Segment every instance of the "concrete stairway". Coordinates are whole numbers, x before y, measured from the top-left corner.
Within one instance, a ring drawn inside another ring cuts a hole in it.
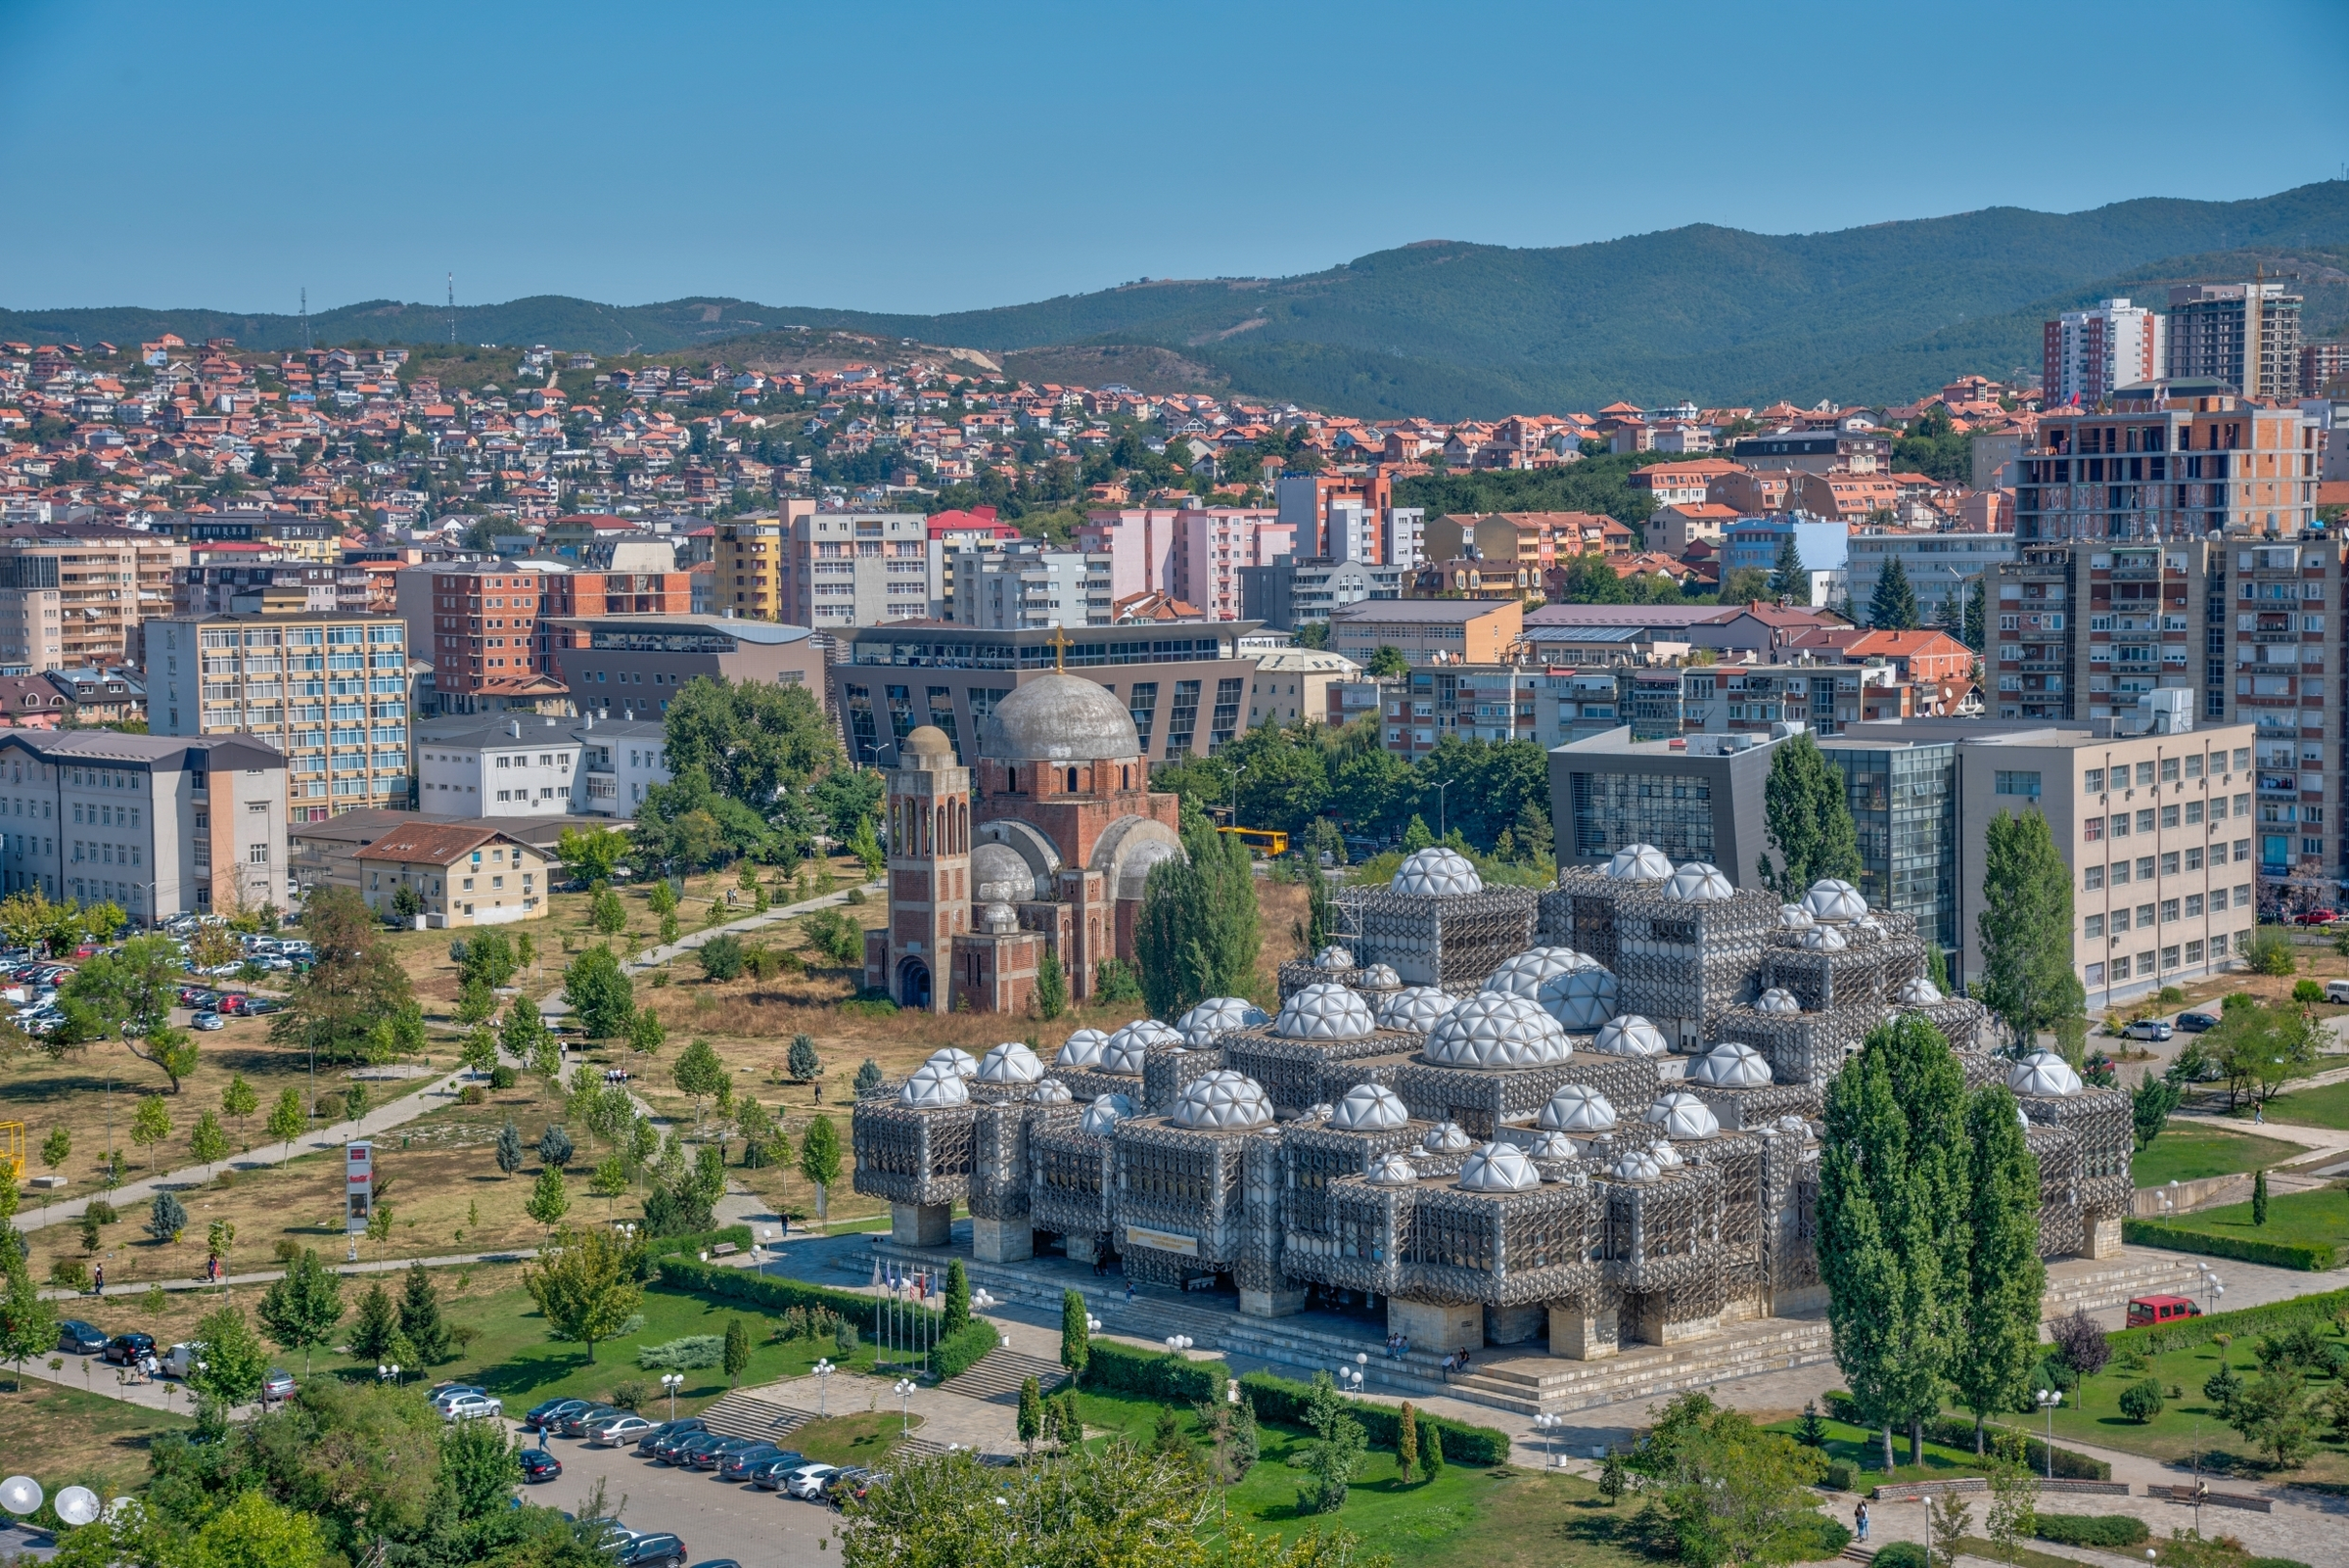
[[[961,1373],[940,1385],[943,1391],[998,1404],[1017,1405],[1021,1387],[1027,1377],[1036,1377],[1043,1394],[1050,1395],[1067,1377],[1067,1369],[1052,1360],[998,1347]]]
[[[730,1437],[748,1437],[779,1443],[792,1432],[815,1418],[815,1413],[778,1404],[754,1391],[736,1390],[726,1394],[703,1411],[702,1418],[709,1429]]]

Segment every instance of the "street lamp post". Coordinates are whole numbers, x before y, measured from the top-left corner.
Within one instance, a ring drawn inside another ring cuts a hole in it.
[[[820,1359],[811,1370],[819,1382],[819,1418],[828,1414],[828,1383],[836,1368],[828,1359]]]
[[[2060,1390],[2039,1390],[2036,1396],[2037,1403],[2047,1417],[2046,1461],[2047,1479],[2052,1480],[2052,1445],[2051,1426],[2053,1410],[2063,1403],[2063,1396]]]
[[[1440,842],[1448,836],[1447,816],[1448,791],[1450,783],[1454,781],[1450,779],[1438,782],[1437,787],[1439,794],[1439,826],[1437,832],[1437,837]]]
[[[909,1431],[909,1399],[916,1386],[912,1380],[907,1378],[899,1378],[893,1387],[900,1399],[901,1416],[901,1437]]]
[[[668,1396],[669,1416],[671,1421],[675,1420],[674,1404],[678,1390],[684,1380],[681,1373],[671,1372],[663,1374],[660,1380]]]
[[[1562,1416],[1545,1412],[1536,1414],[1535,1425],[1546,1435],[1553,1433],[1562,1422]],[[1547,1442],[1547,1451],[1553,1463],[1563,1462],[1555,1452],[1554,1437]]]

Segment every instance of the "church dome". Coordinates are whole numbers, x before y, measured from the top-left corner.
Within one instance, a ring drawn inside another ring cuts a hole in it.
[[[1486,1144],[1469,1154],[1463,1163],[1456,1184],[1462,1190],[1480,1192],[1509,1192],[1530,1190],[1540,1185],[1540,1174],[1524,1151],[1509,1143],[1496,1142]]]
[[[1573,1048],[1556,1019],[1530,998],[1501,992],[1481,992],[1465,999],[1440,1019],[1428,1036],[1424,1050],[1427,1061],[1444,1066],[1507,1070],[1553,1064],[1567,1060]]]
[[[1218,1069],[1184,1085],[1168,1119],[1176,1127],[1199,1130],[1247,1130],[1270,1125],[1274,1114],[1259,1084],[1236,1071]]]
[[[1131,1103],[1125,1095],[1105,1094],[1095,1098],[1082,1115],[1081,1130],[1085,1133],[1098,1136],[1110,1134],[1117,1123],[1131,1116]]]
[[[1381,1029],[1424,1035],[1447,1013],[1457,1004],[1457,1000],[1437,988],[1421,986],[1408,988],[1380,997],[1375,1010],[1377,1024]]]
[[[979,1067],[977,1060],[967,1052],[955,1047],[944,1047],[932,1053],[926,1060],[926,1065],[934,1065],[950,1069],[966,1081],[977,1076]]]
[[[1654,846],[1646,844],[1632,844],[1618,851],[1605,868],[1605,876],[1615,880],[1660,882],[1672,877],[1673,868],[1668,857]]]
[[[1812,885],[1802,900],[1802,907],[1814,920],[1840,923],[1857,921],[1868,913],[1866,901],[1856,887],[1842,879],[1822,878]]]
[[[2084,1085],[2077,1072],[2059,1055],[2051,1051],[2038,1050],[2027,1054],[2010,1068],[2007,1077],[2008,1087],[2018,1095],[2069,1097],[2083,1092]]]
[[[1183,1046],[1182,1036],[1156,1019],[1144,1019],[1126,1026],[1109,1037],[1102,1049],[1100,1070],[1106,1073],[1127,1076],[1140,1076],[1144,1071],[1147,1048],[1153,1045]]]
[[[1061,1047],[1055,1060],[1055,1066],[1067,1069],[1099,1070],[1101,1064],[1103,1047],[1107,1044],[1108,1036],[1101,1030],[1086,1028],[1073,1032]]]
[[[979,1063],[977,1073],[980,1082],[991,1084],[1029,1084],[1040,1081],[1044,1075],[1043,1064],[1025,1042],[1011,1041],[993,1046]]]
[[[901,761],[920,757],[929,766],[951,766],[953,762],[953,747],[949,738],[937,726],[925,724],[912,729],[899,744],[899,754]]]
[[[1267,1022],[1267,1016],[1250,1001],[1237,997],[1215,997],[1203,1001],[1177,1019],[1174,1027],[1187,1045],[1197,1049],[1212,1045],[1216,1037],[1227,1031],[1260,1027]]]
[[[1125,706],[1096,681],[1055,670],[1022,683],[994,706],[980,723],[980,746],[983,756],[1004,763],[1119,761],[1138,759],[1141,749],[1132,719]]]
[[[1481,877],[1472,862],[1455,851],[1442,846],[1433,846],[1413,853],[1405,858],[1391,880],[1390,890],[1395,893],[1427,897],[1448,897],[1473,895],[1483,891]]]
[[[1656,1057],[1667,1053],[1669,1046],[1662,1033],[1645,1017],[1635,1014],[1624,1014],[1611,1019],[1597,1029],[1592,1048],[1600,1053],[1624,1056]]]
[[[1665,897],[1678,901],[1700,902],[1717,901],[1734,897],[1735,887],[1717,866],[1703,862],[1690,862],[1680,867],[1666,884],[1663,891]]]
[[[1678,1139],[1706,1139],[1718,1135],[1720,1129],[1717,1117],[1695,1094],[1684,1091],[1672,1091],[1659,1096],[1645,1111],[1643,1121],[1661,1130],[1666,1137]]]
[[[952,1067],[934,1060],[925,1064],[908,1077],[898,1093],[899,1103],[910,1108],[931,1109],[960,1106],[968,1103],[969,1095],[964,1080]]]
[[[1547,1130],[1594,1135],[1611,1131],[1617,1124],[1617,1113],[1608,1099],[1600,1090],[1589,1084],[1568,1084],[1555,1092],[1539,1115],[1537,1126]]]
[[[1035,873],[1026,858],[1008,845],[991,841],[982,841],[971,848],[970,882],[978,900],[984,902],[1018,902],[1035,900],[1036,893]]]
[[[1328,1123],[1332,1128],[1349,1130],[1390,1130],[1404,1126],[1408,1120],[1407,1110],[1392,1090],[1378,1084],[1365,1083],[1352,1087],[1329,1115]]]
[[[1772,1070],[1767,1060],[1749,1044],[1725,1041],[1693,1064],[1687,1075],[1689,1081],[1711,1086],[1746,1088],[1768,1086],[1773,1081]]]
[[[1273,1032],[1286,1039],[1343,1040],[1363,1039],[1375,1032],[1376,1024],[1366,1000],[1345,986],[1332,982],[1319,982],[1306,987],[1287,998],[1273,1027]]]

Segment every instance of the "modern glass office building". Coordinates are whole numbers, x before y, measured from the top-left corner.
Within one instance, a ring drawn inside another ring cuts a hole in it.
[[[1840,737],[1820,741],[1821,752],[1845,776],[1847,801],[1856,824],[1863,868],[1859,886],[1872,906],[1894,908],[1915,918],[1920,934],[1947,951],[1958,945],[1956,904],[1958,863],[1957,744],[1953,741],[1859,740]]]

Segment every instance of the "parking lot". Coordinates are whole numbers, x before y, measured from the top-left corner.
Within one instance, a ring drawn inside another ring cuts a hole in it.
[[[713,1473],[680,1470],[638,1457],[633,1448],[594,1448],[582,1440],[552,1437],[542,1443],[565,1466],[561,1478],[525,1487],[529,1500],[577,1513],[599,1478],[606,1483],[607,1507],[624,1526],[640,1532],[667,1531],[680,1536],[693,1563],[729,1556],[745,1563],[826,1561],[835,1547],[818,1557],[818,1543],[835,1535],[839,1517],[827,1506],[716,1479]]]

